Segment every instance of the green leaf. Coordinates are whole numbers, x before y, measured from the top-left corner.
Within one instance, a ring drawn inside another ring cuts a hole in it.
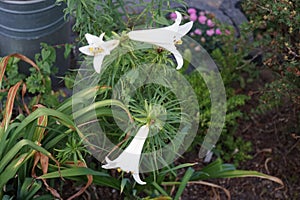
[[[109,177],[109,176],[107,173],[95,171],[89,168],[81,167],[78,167],[74,168],[70,168],[45,174],[37,178],[42,179],[54,178],[65,177],[80,176],[85,175],[89,175]]]
[[[183,163],[185,164],[181,164],[177,166],[170,168],[159,173],[162,174],[168,173],[168,172],[177,170],[183,168],[194,166],[196,163]]]
[[[130,183],[129,179],[125,178],[123,178],[121,182],[120,193],[123,193],[125,187],[128,181],[129,184]]]
[[[8,169],[3,171],[0,174],[0,189],[2,190],[3,187],[9,180],[15,176],[17,172],[20,167],[25,161],[28,155],[30,155],[27,153],[25,153],[13,159],[14,160],[9,159],[10,162],[9,163],[6,169]],[[0,163],[2,164],[2,159]]]
[[[4,170],[5,166],[12,162],[13,161],[15,161],[15,157],[18,153],[24,146],[28,146],[35,150],[36,150],[42,153],[47,156],[52,158],[51,153],[50,153],[42,147],[31,141],[26,139],[22,139],[13,146],[5,155],[1,160],[0,163],[0,174],[7,172]],[[19,163],[16,163],[19,165],[22,160],[20,159]],[[27,152],[26,156],[28,154]]]
[[[168,193],[159,185],[155,182],[152,182],[152,184],[160,193],[161,194],[167,196],[168,196]]]
[[[81,176],[90,174],[93,175],[93,184],[110,187],[116,189],[116,190],[120,190],[121,185],[120,180],[117,179],[112,177],[108,174],[103,172],[98,172],[93,170],[89,168],[73,168],[69,169],[65,169],[60,171],[63,172],[62,177],[68,177],[68,179],[78,181],[82,181],[84,180]],[[52,172],[44,175],[38,178],[56,178],[60,177],[60,176],[59,172],[55,171],[57,172]],[[69,171],[64,171],[67,170]],[[66,175],[68,176],[63,176]]]
[[[238,170],[235,169],[234,165],[228,164],[223,164],[221,159],[218,159],[212,163],[204,168],[200,171],[194,172],[191,178],[191,181],[203,180],[207,179],[216,178],[232,178],[251,177],[255,177],[267,179],[275,182],[279,184],[284,185],[282,181],[279,178],[261,173],[256,171]]]
[[[180,185],[176,194],[174,198],[174,200],[179,200],[179,199],[183,192],[188,182],[192,176],[194,172],[194,169],[190,168],[189,167],[181,181]]]
[[[121,184],[119,180],[112,177],[108,177],[94,176],[93,179],[93,183],[97,185],[103,186],[107,186],[115,189],[120,190],[120,186]]]
[[[47,60],[51,54],[51,52],[43,48],[41,52],[41,55],[43,60]]]
[[[69,56],[73,46],[72,44],[65,44],[64,58],[67,59],[68,55]]]
[[[22,186],[19,192],[18,198],[24,200],[29,200],[33,199],[33,197],[38,191],[41,188],[42,184],[41,182],[38,182],[32,178],[25,178],[24,183],[23,181]]]
[[[155,22],[159,24],[169,26],[170,24],[168,20],[163,16],[159,16],[157,15],[155,19]]]

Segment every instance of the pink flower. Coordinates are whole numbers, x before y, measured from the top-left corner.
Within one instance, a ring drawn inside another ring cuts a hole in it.
[[[201,11],[199,13],[200,16],[204,16],[205,14],[205,12]]]
[[[195,36],[195,34],[193,31],[191,34],[190,32],[190,36],[193,36],[191,37]]]
[[[215,32],[214,29],[210,29],[206,31],[206,33],[209,37],[210,36],[214,35]]]
[[[222,33],[220,29],[218,27],[215,31],[216,36],[217,35],[221,35]]]
[[[199,16],[198,19],[199,23],[204,24],[205,24],[205,23],[207,19],[207,17],[203,15]]]
[[[208,19],[207,21],[207,25],[210,27],[214,27],[214,25],[215,25],[211,19]]]
[[[190,20],[194,22],[195,21],[196,21],[198,17],[197,16],[196,14],[191,14],[190,16]]]
[[[176,13],[174,12],[173,11],[170,15],[170,19],[173,20],[175,20],[177,17]]]
[[[230,30],[225,29],[227,30],[225,30],[226,35],[230,35],[231,34]]]
[[[191,16],[191,14],[196,14],[196,9],[192,8],[190,8],[189,7],[188,12]]]
[[[193,32],[197,35],[201,35],[202,33],[203,32],[199,29],[197,29]]]

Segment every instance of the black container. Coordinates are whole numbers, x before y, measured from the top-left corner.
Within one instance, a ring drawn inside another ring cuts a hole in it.
[[[69,38],[70,34],[70,26],[68,22],[64,20],[64,15],[63,10],[65,5],[59,5],[55,4],[55,0],[0,0],[0,56],[5,56],[12,53],[20,53],[34,60],[34,55],[40,52],[40,43],[43,42],[53,46],[70,42]],[[69,64],[69,60],[64,59],[63,53],[65,49],[57,49],[57,61],[55,65],[59,70],[57,76],[62,76],[67,71]],[[53,78],[53,85],[58,87],[58,80]],[[28,70],[24,70],[23,66],[21,72],[28,73]],[[24,66],[24,63],[20,64]]]

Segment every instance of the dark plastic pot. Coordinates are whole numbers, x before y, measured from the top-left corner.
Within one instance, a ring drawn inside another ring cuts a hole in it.
[[[40,43],[43,42],[52,45],[64,44],[69,42],[70,32],[70,24],[64,20],[64,15],[63,10],[66,6],[62,5],[56,5],[54,0],[0,0],[0,56],[4,56],[13,53],[21,53],[34,60],[34,55],[40,52]],[[69,60],[65,60],[63,56],[63,48],[57,50],[57,59],[56,66],[59,70],[58,76],[64,75],[69,65]],[[57,85],[57,80],[54,80],[54,85]],[[22,70],[23,74],[27,71]]]

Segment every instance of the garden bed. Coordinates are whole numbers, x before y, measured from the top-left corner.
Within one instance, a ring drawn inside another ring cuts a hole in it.
[[[190,7],[173,7],[168,0],[155,0],[148,4],[127,5],[120,2],[109,2],[58,0],[57,3],[66,3],[65,16],[73,15],[74,44],[41,44],[40,52],[36,53],[33,61],[18,53],[3,57],[0,64],[0,198],[11,199],[115,199],[183,200],[212,199],[298,199],[300,195],[299,169],[300,163],[300,129],[298,123],[300,119],[299,62],[300,54],[299,25],[298,1],[282,1],[270,5],[271,0],[216,1],[199,8],[201,0],[188,2]],[[63,82],[65,87],[57,89],[51,79],[57,71],[56,65],[57,49],[61,49],[60,56],[71,61],[70,71],[59,84]],[[20,59],[30,64],[29,75],[21,74]],[[230,25],[221,23],[228,20]],[[233,10],[238,12],[238,20]],[[282,18],[277,18],[277,13],[281,14]],[[241,12],[242,7],[247,20]]]

